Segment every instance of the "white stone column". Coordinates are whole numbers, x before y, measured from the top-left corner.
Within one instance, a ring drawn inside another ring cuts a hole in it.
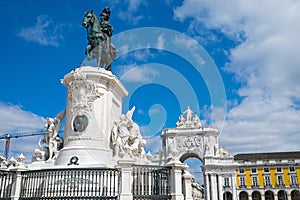
[[[121,171],[121,175],[120,192],[120,200],[131,200],[133,199],[132,190],[133,179],[132,172],[132,166],[135,162],[136,161],[128,160],[119,160],[118,163],[119,166]]]
[[[193,176],[186,170],[185,169],[183,176],[183,185],[184,187],[185,195],[184,199],[187,200],[193,200],[192,193],[192,180]]]
[[[205,174],[205,200],[210,200],[210,187],[209,174]]]
[[[211,197],[211,200],[217,200],[217,187],[216,176],[215,174],[211,174],[211,195],[210,193]]]
[[[173,159],[167,164],[172,167],[170,180],[171,186],[171,192],[172,200],[184,200],[184,197],[182,191],[182,170],[186,170],[186,166],[178,160]]]
[[[232,191],[233,199],[238,199],[237,195],[236,186],[236,177],[235,173],[232,173],[231,176],[231,183]]]
[[[122,111],[122,98],[127,95],[127,91],[118,78],[109,71],[99,68],[86,66],[82,66],[73,70],[65,76],[62,82],[68,89],[65,129],[64,134],[64,147],[59,153],[55,163],[55,165],[61,165],[68,166],[77,165],[81,166],[84,165],[89,166],[94,165],[98,167],[113,167],[116,163],[112,162],[113,151],[110,145],[111,131],[114,121],[118,121]],[[77,162],[72,164],[71,159],[76,157]]]
[[[219,194],[218,194],[220,199],[223,199],[223,192],[224,194],[223,187],[223,179],[222,175],[219,175],[218,178],[218,188]]]
[[[12,200],[18,200],[20,196],[21,192],[22,180],[22,174],[20,174],[24,171],[26,171],[28,170],[24,167],[19,167],[21,168],[16,168],[11,171],[16,171],[15,177],[14,178],[14,182],[12,186],[12,190],[11,197]]]

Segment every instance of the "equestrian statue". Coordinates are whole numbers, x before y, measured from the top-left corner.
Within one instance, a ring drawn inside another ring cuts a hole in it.
[[[115,47],[111,44],[111,37],[113,32],[113,28],[109,21],[111,12],[109,8],[105,7],[100,15],[100,23],[96,15],[93,10],[86,12],[83,19],[82,26],[87,29],[87,34],[88,44],[85,52],[87,60],[96,59],[97,63],[97,67],[103,68],[107,70],[111,70],[111,63],[115,60],[117,51]]]

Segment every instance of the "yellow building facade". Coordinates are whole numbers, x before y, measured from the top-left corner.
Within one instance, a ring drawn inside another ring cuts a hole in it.
[[[266,153],[244,154],[238,154],[233,157],[238,164],[236,171],[236,186],[237,196],[239,200],[300,200],[299,194],[300,192],[300,152],[279,152],[274,153]]]

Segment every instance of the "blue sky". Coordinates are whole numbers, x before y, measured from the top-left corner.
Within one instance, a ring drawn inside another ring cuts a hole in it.
[[[160,146],[159,137],[149,137],[160,135],[161,129],[174,127],[179,115],[188,105],[199,114],[203,124],[213,125],[222,130],[219,144],[232,154],[247,152],[286,151],[299,151],[300,127],[300,72],[299,68],[300,58],[300,25],[298,21],[300,17],[300,2],[292,0],[281,1],[273,0],[260,1],[256,0],[240,1],[236,0],[224,1],[217,0],[149,1],[138,0],[124,1],[98,1],[94,0],[80,1],[33,1],[0,0],[1,49],[0,100],[0,133],[19,132],[41,129],[47,117],[53,117],[66,107],[66,89],[60,82],[64,75],[76,67],[80,67],[80,62],[85,60],[84,50],[87,43],[85,30],[81,25],[84,12],[93,9],[98,15],[106,5],[111,8],[111,22],[114,27],[113,42],[120,51],[111,71],[118,76],[131,93],[125,100],[124,112],[135,105],[137,109],[133,117],[141,127],[143,136],[148,136],[147,150],[156,151]],[[24,152],[28,157],[36,145],[37,137],[12,139],[11,156],[17,152]],[[177,46],[167,47],[172,37],[177,38]],[[0,150],[4,149],[4,139],[0,144]]]

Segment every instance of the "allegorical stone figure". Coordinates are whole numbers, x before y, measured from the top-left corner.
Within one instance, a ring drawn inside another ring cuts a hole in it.
[[[121,156],[125,154],[126,153],[130,155],[131,156],[143,156],[145,155],[144,146],[146,145],[146,141],[143,139],[141,135],[139,126],[132,120],[132,115],[134,111],[135,107],[134,107],[129,111],[128,111],[126,115],[122,114],[119,121],[115,121],[112,130],[112,137],[111,135],[112,143],[115,146],[114,151],[115,156]]]
[[[66,112],[64,109],[63,111],[58,114],[55,118],[47,118],[47,121],[45,127],[47,130],[48,131],[44,132],[44,138],[39,141],[39,149],[37,150],[35,150],[35,154],[42,154],[43,149],[44,151],[43,144],[45,142],[48,147],[48,161],[54,159],[57,155],[62,146],[63,142],[63,139],[58,135],[59,129],[60,131],[61,124]]]
[[[63,142],[63,140],[58,134],[59,128],[60,130],[62,120],[64,117],[66,113],[66,110],[64,110],[58,114],[55,118],[47,118],[47,121],[45,126],[47,130],[45,133],[45,135],[44,139],[48,146],[49,153],[49,157],[48,160],[50,160],[55,156],[56,156]]]

